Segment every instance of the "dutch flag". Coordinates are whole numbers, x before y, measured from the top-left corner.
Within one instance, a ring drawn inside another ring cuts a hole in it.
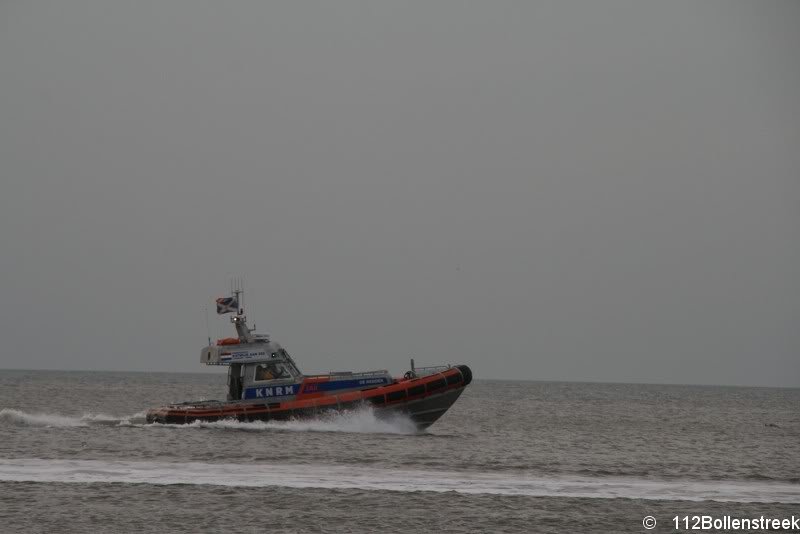
[[[238,300],[234,297],[228,297],[224,298],[216,298],[217,312],[219,314],[232,313],[236,313],[238,310]]]

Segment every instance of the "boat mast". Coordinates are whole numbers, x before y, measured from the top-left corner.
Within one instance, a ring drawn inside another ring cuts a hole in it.
[[[244,299],[243,282],[241,279],[237,279],[231,282],[232,287],[231,290],[232,296],[235,297],[238,309],[237,314],[231,317],[230,321],[234,324],[241,343],[251,343],[255,342],[255,338],[252,334],[252,330],[248,328],[246,321],[246,316],[244,310]]]
[[[204,308],[205,313],[206,333],[207,333],[208,345],[210,347],[212,346],[211,331],[209,321],[209,315],[208,308],[207,304]]]

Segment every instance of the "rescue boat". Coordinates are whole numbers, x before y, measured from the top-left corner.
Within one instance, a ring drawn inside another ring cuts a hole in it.
[[[354,409],[366,405],[373,406],[378,416],[390,412],[406,413],[421,430],[428,427],[441,417],[459,397],[472,379],[472,372],[467,365],[443,366],[416,368],[412,358],[410,368],[402,377],[393,377],[385,370],[362,372],[333,372],[326,374],[304,375],[287,351],[268,335],[258,334],[248,326],[244,308],[239,308],[240,290],[236,290],[231,297],[217,299],[217,313],[233,313],[230,319],[236,330],[237,336],[208,343],[201,351],[200,360],[205,365],[228,367],[227,396],[226,401],[206,400],[167,405],[149,410],[146,416],[148,423],[178,424],[229,419],[241,421],[265,421],[310,418],[326,413]]]

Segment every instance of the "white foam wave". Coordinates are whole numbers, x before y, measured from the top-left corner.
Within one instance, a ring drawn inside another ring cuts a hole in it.
[[[0,422],[26,426],[51,427],[67,428],[74,427],[103,426],[132,425],[144,423],[145,411],[133,415],[120,417],[104,414],[85,414],[79,417],[44,413],[28,413],[20,410],[5,408],[0,411]]]
[[[143,410],[132,415],[123,417],[120,421],[120,426],[138,426],[146,424],[146,410]]]
[[[177,463],[130,461],[33,459],[0,459],[0,481],[79,483],[139,483],[161,485],[181,484],[250,487],[270,487],[381,490],[412,492],[420,491],[502,495],[666,500],[800,503],[800,484],[748,481],[678,481],[612,477],[546,477],[521,473],[507,473],[390,469],[343,465],[231,464],[215,464],[195,462]]]
[[[211,422],[197,421],[188,425],[182,425],[177,428],[206,428],[231,429],[253,431],[276,431],[325,432],[367,433],[402,434],[406,435],[420,432],[414,423],[408,416],[401,414],[388,414],[378,417],[371,407],[366,406],[358,409],[324,414],[312,419],[294,419],[286,421],[250,422],[243,422],[232,420],[226,420]]]

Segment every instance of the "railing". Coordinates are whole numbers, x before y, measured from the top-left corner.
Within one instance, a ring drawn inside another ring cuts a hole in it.
[[[308,377],[330,377],[353,378],[366,378],[378,376],[388,376],[388,370],[375,370],[373,371],[356,372],[348,371],[331,371],[327,373],[317,373],[306,375]]]
[[[413,370],[413,371],[417,378],[418,377],[428,376],[434,374],[440,373],[452,368],[451,365],[447,365],[443,366],[416,367]]]

